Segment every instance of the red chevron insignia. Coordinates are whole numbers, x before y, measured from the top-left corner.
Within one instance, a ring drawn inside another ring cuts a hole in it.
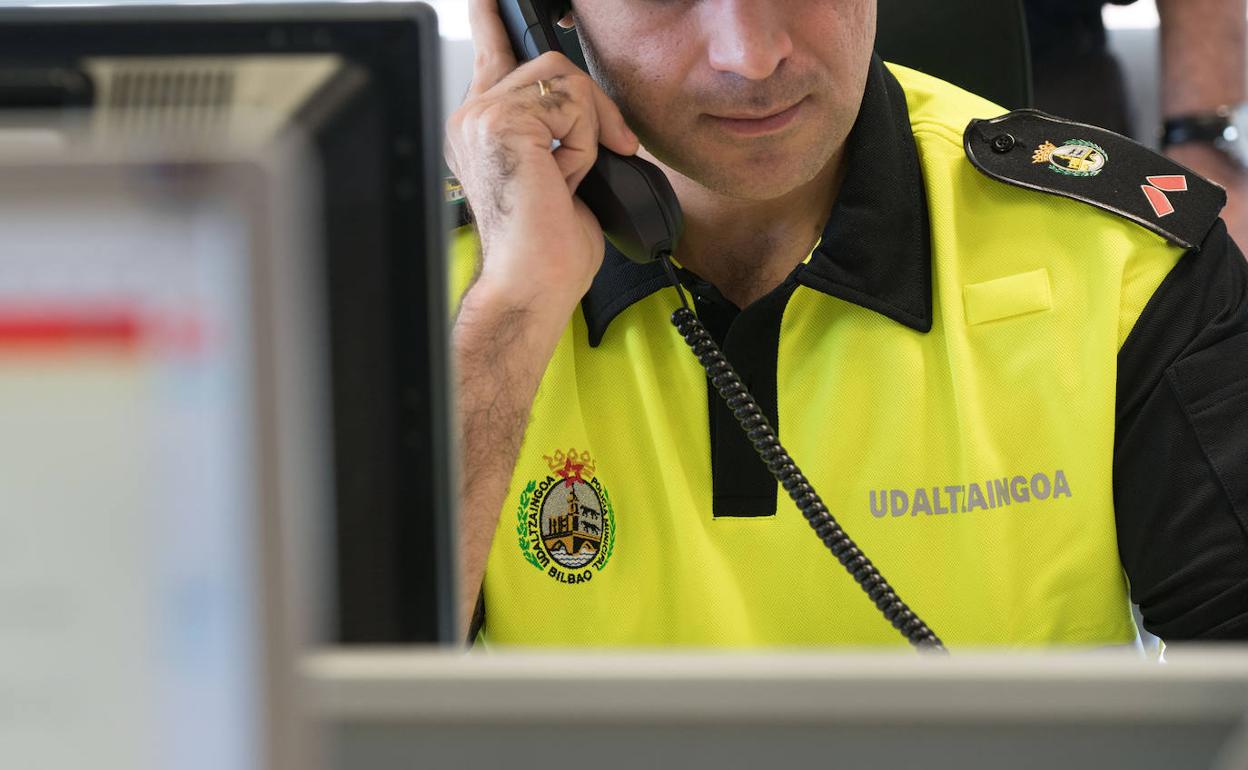
[[[1175,208],[1164,192],[1184,192],[1188,189],[1186,176],[1180,175],[1155,175],[1146,177],[1146,184],[1140,186],[1158,219],[1174,213]]]

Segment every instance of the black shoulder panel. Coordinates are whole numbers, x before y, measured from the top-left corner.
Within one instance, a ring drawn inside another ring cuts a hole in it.
[[[1055,117],[1036,110],[1023,109],[989,120],[974,120],[965,128],[964,146],[971,163],[985,175],[1005,183],[1082,201],[1140,224],[1183,248],[1199,248],[1226,202],[1226,190],[1164,156],[1128,138],[1100,128]]]

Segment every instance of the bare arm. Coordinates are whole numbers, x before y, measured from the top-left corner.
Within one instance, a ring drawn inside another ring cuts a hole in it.
[[[538,385],[571,311],[562,312],[490,295],[489,289],[478,284],[466,295],[454,329],[453,349],[456,368],[456,393],[460,432],[461,464],[459,499],[460,619],[465,623],[471,619],[501,508],[506,495]]]
[[[1213,109],[1221,105],[1236,104],[1245,99],[1245,35],[1248,4],[1245,0],[1157,0],[1161,20],[1162,110],[1164,117]]]
[[[1224,105],[1235,105],[1248,99],[1245,46],[1248,35],[1248,0],[1157,0],[1161,20],[1162,86],[1161,102],[1163,118],[1211,110]],[[1228,203],[1222,214],[1230,234],[1238,244],[1248,243],[1248,173],[1229,162],[1224,155],[1208,145],[1189,143],[1168,148],[1167,155],[1225,187],[1228,192]]]

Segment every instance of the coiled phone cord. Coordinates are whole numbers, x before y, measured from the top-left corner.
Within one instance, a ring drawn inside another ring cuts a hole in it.
[[[845,568],[884,616],[914,647],[928,651],[946,652],[941,640],[897,595],[891,586],[832,516],[812,486],[780,443],[776,433],[750,393],[709,333],[690,308],[683,289],[670,262],[670,255],[664,254],[659,258],[679,295],[682,306],[673,312],[671,321],[702,364],[711,382],[732,412],[768,469],[788,494],[821,541]]]

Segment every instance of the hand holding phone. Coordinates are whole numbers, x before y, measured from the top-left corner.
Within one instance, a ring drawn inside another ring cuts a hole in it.
[[[587,289],[601,262],[604,246],[602,229],[587,205],[573,196],[599,155],[599,143],[624,156],[634,153],[639,145],[619,111],[593,80],[565,57],[555,52],[518,65],[494,0],[471,0],[470,12],[476,53],[473,82],[463,105],[450,117],[447,126],[447,161],[460,180],[471,203],[485,258],[479,280],[493,283],[504,293],[521,298],[541,294],[566,310],[564,321]]]
[[[677,199],[665,175],[655,165],[636,157],[619,155],[603,147],[577,192],[597,217],[607,237],[617,249],[635,262],[644,263],[674,252],[683,229],[683,216]],[[520,60],[533,60],[550,51],[562,51],[555,21],[570,10],[570,0],[498,0],[499,12],[508,34],[513,51]]]

